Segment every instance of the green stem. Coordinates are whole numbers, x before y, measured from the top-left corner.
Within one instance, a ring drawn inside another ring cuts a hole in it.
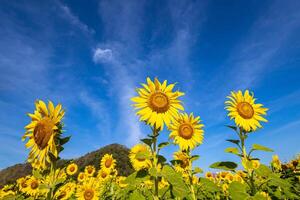
[[[153,132],[154,139],[153,144],[153,155],[154,153],[153,157],[154,161],[153,163],[155,168],[157,169],[157,142],[158,130],[156,129],[156,125],[154,125]],[[155,191],[154,196],[155,194],[155,199],[159,199],[158,196],[158,178],[156,175],[154,178],[154,183]]]

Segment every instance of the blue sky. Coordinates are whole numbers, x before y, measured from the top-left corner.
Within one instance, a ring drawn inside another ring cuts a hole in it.
[[[263,128],[250,136],[248,143],[258,143],[272,148],[285,161],[291,159],[295,154],[300,152],[300,111],[300,1],[149,1],[143,0],[131,1],[101,0],[81,1],[77,0],[59,1],[16,1],[2,0],[0,7],[0,118],[0,169],[17,163],[24,162],[28,153],[21,140],[25,125],[30,121],[25,114],[33,111],[35,99],[52,100],[56,103],[61,102],[66,109],[65,124],[66,135],[73,135],[62,154],[62,158],[74,158],[111,143],[119,143],[130,147],[150,131],[139,122],[131,106],[130,97],[135,95],[135,89],[147,76],[178,83],[178,88],[187,94],[182,98],[187,112],[193,112],[201,117],[205,126],[205,142],[193,152],[201,156],[196,164],[205,169],[213,162],[221,160],[235,160],[234,156],[225,154],[223,150],[230,145],[224,140],[236,137],[225,125],[233,123],[227,118],[224,108],[224,100],[231,90],[246,89],[252,90],[258,100],[270,109],[267,117],[269,121]],[[258,154],[264,163],[269,163],[272,153]],[[168,154],[177,148],[168,146],[162,153]],[[167,140],[168,131],[164,131],[160,139]]]

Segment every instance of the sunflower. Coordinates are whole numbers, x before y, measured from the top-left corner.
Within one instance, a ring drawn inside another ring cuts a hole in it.
[[[244,93],[240,90],[237,92],[231,92],[231,96],[226,97],[230,100],[225,102],[226,107],[225,107],[229,113],[228,114],[229,118],[234,120],[237,125],[247,132],[257,130],[255,129],[260,128],[262,127],[259,121],[266,122],[268,121],[266,119],[262,117],[262,115],[266,115],[267,108],[263,108],[263,106],[264,105],[255,103],[256,99],[254,97],[253,92],[250,96],[248,89]]]
[[[271,166],[275,169],[277,170],[281,170],[281,162],[278,155],[273,155],[272,158]]]
[[[40,181],[34,177],[32,175],[28,180],[27,182],[28,186],[26,190],[26,193],[31,196],[33,197],[37,197],[38,196],[40,191],[39,192]]]
[[[129,156],[131,163],[133,167],[136,171],[138,171],[142,169],[146,169],[150,167],[151,166],[151,162],[149,158],[146,157],[151,154],[150,148],[144,144],[136,144],[131,150]],[[143,156],[139,156],[139,154],[145,155]]]
[[[80,172],[77,177],[77,181],[80,182],[82,182],[86,179],[87,175],[85,173],[81,172]]]
[[[94,175],[95,171],[96,171],[94,166],[90,165],[89,165],[85,167],[85,171],[84,169],[86,175],[89,176],[89,177]]]
[[[175,84],[168,85],[166,80],[161,84],[156,77],[153,83],[150,78],[147,78],[147,84],[142,84],[143,88],[138,88],[137,92],[139,96],[130,99],[136,104],[132,105],[138,110],[136,114],[140,116],[140,121],[145,121],[152,126],[154,126],[158,129],[163,129],[164,124],[169,125],[175,116],[176,118],[178,114],[178,110],[184,110],[183,106],[181,105],[181,101],[177,98],[184,95],[184,93],[177,91],[173,91]]]
[[[193,112],[189,115],[185,113],[184,114],[180,114],[173,122],[170,126],[169,129],[171,131],[170,136],[170,138],[174,139],[174,143],[179,145],[180,149],[183,150],[193,149],[193,148],[202,143],[203,139],[203,133],[204,133],[203,129],[202,129],[204,125],[200,123],[200,117],[194,117]]]
[[[128,184],[124,181],[126,181],[126,177],[124,176],[118,176],[116,179],[116,181],[117,185],[121,188],[125,188]]]
[[[77,170],[78,172],[78,168],[77,164],[73,163],[72,163],[68,165],[66,169],[66,173],[69,175],[72,175],[76,174]]]
[[[55,157],[58,158],[58,151],[56,142],[56,138],[61,132],[62,126],[61,121],[64,115],[64,111],[59,103],[55,108],[53,103],[49,100],[48,107],[43,101],[39,100],[34,104],[36,108],[33,114],[27,114],[31,118],[31,122],[25,127],[26,132],[22,138],[23,141],[28,137],[28,141],[25,146],[28,148],[31,148],[28,158],[28,162],[32,163],[32,167],[39,169],[45,169],[50,162],[51,164],[50,153]]]
[[[22,177],[18,179],[17,180],[17,184],[20,192],[25,193],[29,185],[28,184],[28,177]]]
[[[191,163],[190,163],[188,154],[184,152],[180,151],[177,152],[175,152],[173,157],[174,157],[175,162],[176,161],[180,161],[179,162],[175,164],[175,170],[179,172],[182,172],[191,168]]]
[[[205,178],[206,178],[212,181],[214,180],[214,176],[212,172],[206,172],[205,174]]]
[[[90,178],[89,180],[85,182],[81,185],[78,185],[76,193],[76,198],[79,200],[98,200],[100,195],[99,186],[95,180],[94,178]]]
[[[116,164],[116,160],[114,159],[113,158],[111,154],[106,154],[102,157],[101,162],[101,168],[104,168],[110,171],[115,168]]]
[[[58,200],[65,200],[70,199],[70,198],[73,194],[74,193],[76,188],[76,184],[73,182],[69,182],[65,184],[58,189],[55,193],[54,198]]]
[[[99,170],[98,173],[97,178],[101,180],[101,181],[105,181],[106,180],[110,177],[112,177],[110,175],[110,171],[106,170],[108,169],[103,168]]]

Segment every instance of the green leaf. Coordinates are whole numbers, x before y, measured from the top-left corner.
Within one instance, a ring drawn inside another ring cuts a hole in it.
[[[270,168],[265,165],[261,164],[258,169],[255,170],[257,174],[257,175],[265,177],[268,177],[272,172]]]
[[[252,147],[253,150],[258,150],[270,152],[273,152],[273,150],[267,147],[257,144],[253,144]]]
[[[43,177],[41,173],[37,170],[33,170],[32,173],[33,176],[37,179],[42,179]]]
[[[230,128],[236,131],[237,131],[237,127],[236,126],[226,125],[226,127]]]
[[[150,154],[147,152],[138,152],[135,157],[136,159],[141,160],[149,159],[150,158]]]
[[[229,147],[225,149],[226,154],[227,153],[231,153],[237,155],[239,155],[239,151],[238,148],[233,147]]]
[[[159,163],[165,163],[166,162],[166,158],[164,156],[160,155],[158,155],[158,159]]]
[[[172,186],[172,190],[173,194],[177,197],[182,198],[186,197],[188,194],[189,189],[188,188],[184,182],[182,176],[178,173],[171,167],[169,165],[165,165],[162,170],[162,176],[164,176]]]
[[[191,162],[198,160],[200,157],[199,155],[193,155],[190,160],[191,160]]]
[[[154,167],[153,167],[149,169],[149,174],[152,176],[157,177],[158,173],[156,168]]]
[[[238,165],[234,162],[229,161],[225,161],[223,162],[216,162],[211,165],[210,164],[210,168],[220,169],[227,170],[234,170]]]
[[[60,139],[60,145],[64,145],[65,144],[70,140],[71,136],[67,136],[69,137],[61,138]]]
[[[239,145],[240,141],[241,140],[236,140],[228,139],[225,141],[228,141],[237,145]]]
[[[195,169],[193,171],[194,174],[203,173],[203,170],[201,168],[197,167],[195,167]]]
[[[236,200],[247,199],[249,197],[251,197],[247,194],[246,189],[247,188],[246,184],[243,184],[239,182],[232,182],[229,186],[228,190],[230,195],[232,199],[232,200]]]
[[[220,191],[220,188],[213,182],[206,178],[200,177],[199,179],[199,183],[203,189],[201,190],[206,191],[213,193]]]
[[[151,147],[151,146],[153,142],[153,140],[148,138],[144,138],[146,139],[141,139],[141,141]]]
[[[160,149],[161,149],[171,144],[170,142],[163,142],[159,144],[158,147]]]
[[[141,200],[145,199],[145,198],[138,190],[134,190],[129,197],[130,200],[138,200],[136,199]]]

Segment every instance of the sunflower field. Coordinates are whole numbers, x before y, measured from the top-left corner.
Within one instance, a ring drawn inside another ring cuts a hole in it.
[[[262,122],[267,122],[266,116],[268,109],[261,104],[257,103],[253,93],[247,90],[243,91],[231,92],[225,101],[225,108],[232,123],[228,128],[232,130],[232,139],[226,140],[233,145],[224,151],[238,157],[239,163],[224,161],[213,163],[209,167],[215,170],[205,172],[193,163],[200,157],[192,152],[202,143],[204,136],[203,123],[200,117],[190,113],[185,113],[181,98],[185,93],[174,89],[177,84],[168,84],[166,80],[161,83],[157,78],[153,80],[147,78],[146,83],[142,83],[140,88],[136,88],[136,96],[131,98],[134,109],[142,122],[149,126],[151,133],[139,143],[131,148],[129,158],[135,171],[127,177],[118,175],[116,165],[118,161],[110,154],[103,155],[99,164],[100,169],[96,170],[95,166],[89,165],[83,171],[79,170],[76,163],[70,162],[65,168],[58,168],[56,164],[65,144],[70,140],[70,136],[65,136],[63,119],[65,112],[61,104],[56,105],[50,101],[46,103],[40,100],[35,101],[35,110],[27,115],[32,119],[29,124],[25,126],[25,132],[22,138],[26,147],[30,150],[27,160],[32,166],[33,170],[31,175],[19,178],[14,184],[6,185],[0,189],[0,199],[10,200],[35,199],[61,200],[72,199],[86,200],[107,199],[132,199],[136,200],[151,199],[184,199],[188,200],[205,199],[231,199],[235,200],[244,199],[300,199],[300,155],[287,163],[282,163],[277,155],[273,155],[269,165],[262,164],[259,158],[255,156],[256,151],[273,152],[271,148],[256,144],[252,144],[249,150],[247,140],[258,129],[262,128]],[[178,150],[172,154],[174,160],[167,160],[160,151],[170,145],[176,145]],[[167,130],[169,134],[169,141],[159,141],[163,130]]]

